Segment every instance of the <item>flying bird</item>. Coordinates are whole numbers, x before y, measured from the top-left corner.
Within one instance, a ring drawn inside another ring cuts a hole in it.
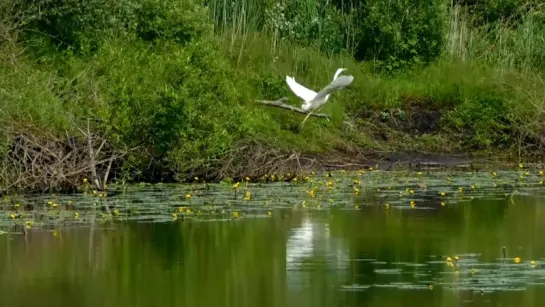
[[[296,82],[294,78],[286,75],[286,82],[295,95],[302,99],[303,101],[301,108],[306,111],[310,111],[301,124],[300,128],[302,128],[304,123],[314,110],[315,111],[328,101],[330,95],[333,91],[342,89],[351,84],[353,80],[353,76],[338,76],[347,69],[344,68],[338,68],[333,78],[333,81],[317,93],[312,90],[307,88]]]

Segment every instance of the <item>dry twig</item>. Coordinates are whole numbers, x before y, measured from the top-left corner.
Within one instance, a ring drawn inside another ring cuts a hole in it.
[[[265,105],[268,106],[280,108],[290,110],[294,112],[307,115],[316,117],[329,119],[331,117],[327,114],[323,113],[315,113],[306,111],[302,109],[285,103],[289,99],[285,97],[279,99],[274,101],[266,100],[257,100],[255,101]]]
[[[13,127],[9,134],[12,138],[8,153],[0,162],[0,191],[12,189],[44,192],[50,190],[70,190],[81,184],[82,180],[90,175],[95,188],[100,190],[104,189],[110,173],[115,166],[113,161],[127,154],[111,148],[104,136],[93,134],[88,124],[86,131],[76,127],[82,133],[83,137],[70,136],[67,132],[66,137],[60,138],[52,134],[26,127]],[[98,174],[102,174],[102,182]]]

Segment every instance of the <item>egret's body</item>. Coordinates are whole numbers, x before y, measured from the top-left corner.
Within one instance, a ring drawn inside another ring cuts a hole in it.
[[[302,121],[301,127],[312,112],[316,110],[328,101],[330,95],[333,91],[341,89],[349,85],[353,80],[353,76],[339,76],[345,69],[340,67],[335,74],[332,82],[320,91],[317,93],[314,91],[303,86],[295,81],[293,77],[286,76],[286,81],[291,90],[300,98],[304,101],[301,108],[306,111],[310,111],[306,118]]]

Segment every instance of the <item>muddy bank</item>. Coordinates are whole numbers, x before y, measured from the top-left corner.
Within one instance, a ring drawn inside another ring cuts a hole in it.
[[[480,170],[490,168],[509,168],[518,167],[519,162],[505,157],[501,158],[473,157],[471,155],[455,154],[447,154],[392,152],[388,152],[368,151],[366,154],[356,158],[352,157],[341,157],[337,163],[332,163],[325,157],[321,160],[318,159],[317,164],[321,166],[317,170],[321,171],[342,170],[354,170],[376,168],[387,171],[400,170],[412,170],[416,171],[431,170]],[[542,163],[535,162],[526,163],[524,167],[540,167]]]
[[[397,151],[389,152],[369,150],[360,148],[354,149],[350,152],[336,151],[325,154],[306,154],[298,152],[282,152],[274,150],[268,151],[262,148],[258,149],[251,147],[238,157],[234,156],[229,160],[238,162],[231,164],[227,162],[222,165],[221,169],[195,169],[179,179],[191,182],[196,177],[212,181],[216,181],[226,177],[236,180],[242,180],[247,177],[254,179],[260,178],[265,175],[276,174],[283,174],[287,180],[299,175],[312,172],[329,172],[339,170],[345,170],[350,171],[376,169],[388,171],[404,170],[415,171],[437,171],[441,170],[462,171],[481,171],[520,168],[520,160],[506,155],[481,156],[474,156],[466,154],[453,154],[406,152]],[[534,160],[527,160],[522,164],[523,168],[543,169],[543,162]]]

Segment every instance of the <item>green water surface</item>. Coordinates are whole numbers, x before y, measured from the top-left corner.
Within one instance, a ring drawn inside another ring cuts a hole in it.
[[[315,178],[307,182],[294,183],[240,184],[236,195],[231,185],[137,186],[119,193],[111,192],[107,199],[80,195],[17,197],[5,201],[0,238],[0,306],[119,306],[237,306],[419,306],[545,306],[545,194],[538,174],[522,175],[516,172],[498,175],[501,179],[494,178],[489,174],[434,174],[420,179],[416,174],[405,177],[398,174],[354,174],[330,178]],[[106,201],[111,210],[119,210],[112,217],[99,207]],[[56,208],[46,205],[51,198],[60,205]],[[33,220],[32,226],[22,231],[25,221]],[[23,212],[20,208],[32,203],[34,207]],[[314,197],[307,191],[318,186]],[[9,202],[21,202],[16,210]],[[16,218],[9,218],[10,213],[18,213]],[[251,199],[243,199],[249,190]]]

